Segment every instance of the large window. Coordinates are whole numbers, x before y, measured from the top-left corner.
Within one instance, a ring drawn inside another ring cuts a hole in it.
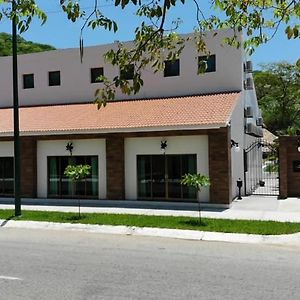
[[[61,84],[61,82],[60,71],[51,71],[48,73],[49,85],[50,86],[60,86]]]
[[[168,60],[164,62],[165,64],[164,73],[164,77],[168,77],[179,76],[180,74],[180,60],[178,59],[174,60]]]
[[[216,71],[216,55],[209,55],[207,56],[199,56],[198,59],[198,68],[200,68],[200,64],[204,63],[206,64],[206,68],[205,73],[214,72]]]
[[[48,157],[48,196],[51,197],[66,198],[70,197],[85,198],[98,198],[98,156],[61,156],[59,157]],[[75,164],[87,164],[91,166],[91,174],[85,179],[74,184],[69,178],[64,175],[64,171],[67,166],[72,163]]]
[[[196,173],[197,169],[196,162],[196,155],[192,154],[187,155],[138,155],[137,158],[138,194],[138,198],[143,199],[167,199],[174,200],[178,199],[185,200],[196,200],[197,196],[197,192],[194,188],[181,185],[180,182],[183,175],[189,173]]]
[[[23,74],[23,89],[29,89],[34,88],[34,74]]]
[[[120,78],[123,80],[132,80],[134,77],[134,72],[135,72],[134,68],[134,64],[129,64],[122,69],[120,69]]]
[[[0,195],[3,196],[12,196],[14,193],[14,168],[13,157],[1,157],[0,160]]]
[[[99,83],[104,81],[100,77],[104,75],[104,71],[103,67],[98,67],[100,68],[91,68],[90,71],[91,83]]]

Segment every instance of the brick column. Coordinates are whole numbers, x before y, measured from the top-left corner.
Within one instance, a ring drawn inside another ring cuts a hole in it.
[[[231,193],[232,185],[231,162],[230,139],[230,128],[224,128],[217,130],[213,130],[209,132],[209,174],[211,182],[210,191],[210,202],[217,204],[230,204],[232,200],[232,191]]]
[[[287,179],[288,175],[287,172],[288,160],[287,149],[288,141],[286,137],[282,136],[279,139],[279,169],[280,173],[279,174],[280,178],[279,182],[280,184],[279,193],[279,197],[282,198],[287,198],[288,196],[288,184]]]
[[[32,197],[32,198],[36,197],[37,191],[37,146],[36,139],[32,137],[21,137],[21,191],[22,197]]]
[[[300,152],[298,152],[298,142],[299,136],[285,136],[280,138],[280,149],[286,149],[281,151],[280,156],[281,161],[280,162],[280,185],[283,193],[279,196],[286,197],[300,197],[300,173],[298,169],[294,169],[294,163],[299,164],[300,160]]]
[[[124,166],[124,137],[110,137],[106,139],[106,154],[107,176],[107,198],[113,200],[125,200],[125,180],[124,175],[125,177]]]

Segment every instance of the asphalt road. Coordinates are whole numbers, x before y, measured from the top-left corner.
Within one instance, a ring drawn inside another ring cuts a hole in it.
[[[155,238],[109,235],[78,232],[10,229],[0,228],[0,300],[21,299],[183,299],[282,299],[300,299],[300,248],[277,246],[255,245],[189,241]]]

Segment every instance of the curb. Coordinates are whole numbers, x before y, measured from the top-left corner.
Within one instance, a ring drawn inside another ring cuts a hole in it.
[[[144,227],[114,226],[110,225],[73,224],[69,223],[40,222],[34,221],[28,221],[0,220],[0,228],[10,228],[56,230],[79,231],[85,232],[107,234],[111,234],[156,237],[182,239],[184,240],[211,241],[240,243],[263,244],[279,244],[300,245],[300,232],[292,234],[280,235],[264,235],[248,234],[230,233],[212,232],[189,230],[156,228]]]

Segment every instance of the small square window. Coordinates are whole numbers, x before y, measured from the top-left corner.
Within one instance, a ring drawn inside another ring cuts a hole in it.
[[[34,74],[24,74],[23,77],[23,89],[29,89],[34,88]]]
[[[205,62],[207,66],[205,72],[205,73],[214,72],[216,71],[216,55],[211,55],[207,56],[199,56],[198,59],[198,68],[200,68],[200,63],[201,63]]]
[[[48,73],[49,75],[49,86],[60,86],[61,84],[60,71],[52,71]]]
[[[134,76],[134,64],[130,64],[124,67],[124,68],[120,70],[120,78],[124,80],[132,80]]]
[[[165,61],[164,76],[165,77],[179,76],[180,74],[180,63],[179,59],[175,60],[171,60]]]
[[[91,83],[99,83],[104,81],[100,79],[101,78],[99,77],[104,75],[104,69],[101,67],[97,68],[91,68]]]

